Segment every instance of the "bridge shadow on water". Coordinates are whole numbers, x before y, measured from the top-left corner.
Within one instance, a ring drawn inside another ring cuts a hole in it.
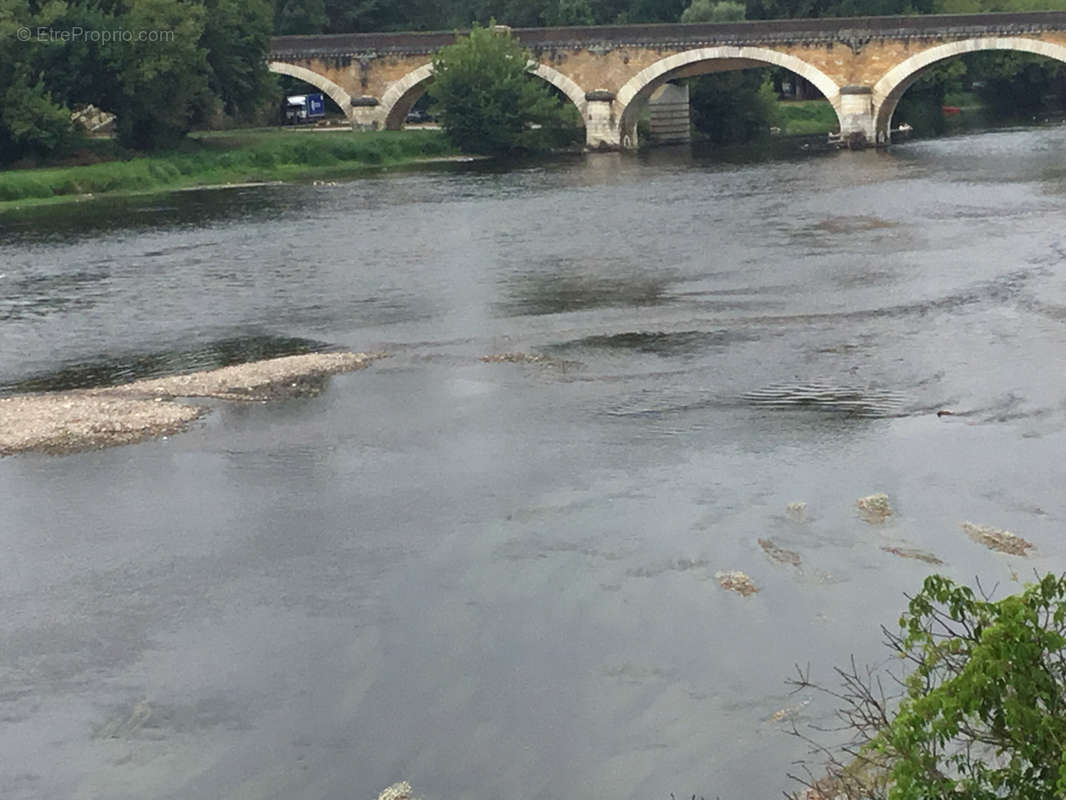
[[[743,143],[727,145],[718,145],[708,141],[694,141],[688,144],[656,146],[648,147],[639,151],[637,157],[641,162],[649,165],[680,166],[688,165],[705,166],[718,163],[729,164],[751,164],[823,157],[838,152],[838,147],[829,144],[825,134],[796,136],[767,136]]]

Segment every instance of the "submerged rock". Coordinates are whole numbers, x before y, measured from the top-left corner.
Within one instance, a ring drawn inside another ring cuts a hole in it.
[[[856,500],[856,504],[860,517],[869,524],[882,524],[894,514],[887,495],[883,493],[876,493]]]
[[[780,722],[793,719],[812,701],[808,698],[799,703],[783,707],[769,716],[769,721]]]
[[[918,549],[910,548],[904,548],[892,546],[883,546],[881,549],[886,552],[905,558],[917,560],[934,565],[942,565],[944,562],[933,554]]]
[[[786,516],[791,520],[795,522],[805,522],[807,519],[807,504],[804,502],[791,502],[786,507]]]
[[[758,592],[758,590],[750,578],[743,572],[735,570],[716,572],[715,577],[723,588],[734,591],[745,597]]]
[[[1027,550],[1033,547],[1031,543],[1009,531],[998,529],[988,526],[977,525],[970,522],[962,522],[962,529],[971,539],[993,550],[1017,556],[1025,556]]]
[[[801,562],[800,554],[794,551],[783,549],[771,540],[760,538],[757,541],[760,546],[770,559],[777,562],[794,566],[800,566]]]
[[[131,738],[141,730],[152,715],[152,711],[147,702],[137,702],[129,714],[111,720],[95,732],[94,737],[102,739]]]
[[[502,353],[489,354],[481,357],[481,361],[487,363],[542,363],[548,361],[547,357],[542,355],[522,352],[506,352]]]

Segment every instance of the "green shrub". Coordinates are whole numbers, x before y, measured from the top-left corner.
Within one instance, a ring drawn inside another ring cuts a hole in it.
[[[482,28],[475,24],[469,36],[439,50],[433,58],[434,80],[429,90],[443,130],[454,146],[464,152],[499,155],[529,147],[531,139],[524,134],[535,124],[547,128],[564,128],[569,126],[561,105],[543,82],[530,74],[529,54],[509,32],[498,32],[494,27]]]
[[[900,620],[900,633],[885,631],[889,646],[910,670],[898,679],[902,694],[893,701],[884,694],[885,683],[855,669],[840,671],[845,689],[830,693],[845,703],[840,716],[856,736],[855,744],[846,750],[855,760],[831,765],[833,796],[898,800],[1044,800],[1066,797],[1066,578],[1048,575],[1019,594],[993,601],[938,575],[928,577]]]

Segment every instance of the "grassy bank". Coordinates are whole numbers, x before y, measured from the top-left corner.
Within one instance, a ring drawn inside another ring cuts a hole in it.
[[[840,125],[836,113],[829,102],[823,99],[800,101],[780,101],[777,106],[778,123],[783,135],[804,135],[821,134],[840,130]]]
[[[180,150],[86,165],[0,171],[0,208],[59,201],[88,195],[134,193],[234,183],[292,180],[450,156],[455,153],[440,131],[336,132],[265,129],[207,134],[191,137]]]

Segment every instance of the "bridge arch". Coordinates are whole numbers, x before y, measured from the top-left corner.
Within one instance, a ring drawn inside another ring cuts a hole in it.
[[[416,68],[391,84],[381,97],[381,110],[384,120],[384,127],[393,131],[401,128],[408,112],[413,105],[424,92],[428,83],[433,78],[433,68],[431,63]]]
[[[386,129],[398,129],[402,127],[405,118],[410,109],[425,90],[434,73],[432,63],[427,63],[413,70],[391,84],[381,97],[381,107]],[[544,80],[562,92],[576,106],[584,121],[587,103],[584,90],[570,78],[552,67],[533,61],[529,61],[530,73]]]
[[[674,78],[692,76],[700,73],[689,69],[702,63],[728,60],[740,63],[740,68],[767,66],[783,67],[801,76],[816,86],[834,108],[839,119],[841,115],[840,100],[840,86],[831,78],[817,68],[797,57],[770,49],[754,46],[716,46],[687,50],[665,57],[645,68],[628,80],[617,93],[616,100],[624,130],[633,127],[633,116],[640,100],[646,97],[660,85]]]
[[[892,117],[902,96],[926,69],[942,61],[966,53],[996,50],[1008,50],[1045,56],[1066,63],[1066,46],[1040,40],[1017,37],[978,37],[943,44],[926,49],[904,60],[891,69],[873,85],[872,96],[876,114],[875,127],[878,142],[888,143]]]
[[[328,95],[341,109],[347,118],[351,119],[352,113],[351,97],[344,89],[324,76],[307,68],[281,61],[270,61],[268,65],[268,71],[276,73],[291,76],[311,85]]]

